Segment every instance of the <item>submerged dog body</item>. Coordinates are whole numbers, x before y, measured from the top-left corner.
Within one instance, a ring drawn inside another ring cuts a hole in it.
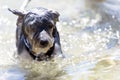
[[[16,10],[14,10],[9,9],[12,13],[18,16],[17,24],[16,35],[16,41],[17,51],[19,55],[25,58],[35,59],[39,61],[44,60],[50,59],[51,58],[58,54],[62,56],[62,52],[60,42],[59,34],[56,27],[56,22],[57,22],[59,17],[59,13],[55,11],[50,10],[43,8],[35,8],[29,11],[25,12],[24,13]]]

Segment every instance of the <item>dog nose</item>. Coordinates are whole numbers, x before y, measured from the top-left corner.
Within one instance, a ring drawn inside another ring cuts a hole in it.
[[[40,40],[40,44],[42,47],[46,47],[48,44],[48,40],[44,39],[45,40]]]

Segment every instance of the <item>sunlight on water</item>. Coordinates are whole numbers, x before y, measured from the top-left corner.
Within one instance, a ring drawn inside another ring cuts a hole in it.
[[[17,1],[15,0],[15,5],[11,4],[5,0],[6,1],[0,1],[0,30],[0,55],[1,53],[0,60],[0,80],[120,80],[119,74],[120,72],[120,68],[119,70],[120,64],[120,49],[119,51],[120,45],[120,11],[120,7],[118,3],[120,3],[120,1],[116,0],[117,1],[107,0],[86,0],[84,1],[76,0],[76,2],[72,0],[60,1],[50,0],[51,1],[44,0],[46,1],[41,1],[41,3],[37,0],[32,1],[28,7],[29,8],[39,5],[46,7],[52,8],[59,11],[61,15],[60,17],[60,21],[57,25],[61,38],[62,49],[66,57],[67,58],[61,59],[56,57],[56,58],[50,61],[45,61],[39,62],[35,61],[23,60],[16,59],[15,55],[14,54],[16,50],[15,45],[15,28],[16,16],[13,15],[7,11],[8,6],[9,7],[15,7],[17,8],[23,3],[20,1],[17,6]],[[54,1],[59,4],[59,5],[54,3]],[[66,5],[66,9],[63,7]],[[69,1],[69,4],[66,4]],[[74,16],[73,14],[74,11]]]
[[[25,76],[25,80],[32,80],[30,79],[35,80],[61,80],[62,79],[61,75],[62,76],[66,74],[64,70],[62,70],[64,66],[62,65],[60,61],[54,61],[56,62],[52,61],[49,62],[48,60],[48,62],[44,61],[46,62],[42,61],[44,62],[36,62],[32,61],[34,62],[24,61],[23,63],[23,60],[21,64],[23,65],[20,65],[23,69],[27,71],[27,75]],[[57,63],[59,62],[59,64]]]

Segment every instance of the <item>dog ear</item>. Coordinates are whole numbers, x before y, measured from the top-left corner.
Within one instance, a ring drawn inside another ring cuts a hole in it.
[[[26,14],[21,11],[15,10],[11,10],[13,9],[8,8],[9,11],[18,16],[20,16],[22,17]]]
[[[18,16],[17,22],[16,25],[20,27],[22,26],[23,17],[26,15],[24,12],[16,10],[11,10],[13,9],[8,8],[9,11]]]
[[[55,21],[59,21],[59,18],[60,14],[56,11],[51,10],[52,15],[53,13],[54,19]]]

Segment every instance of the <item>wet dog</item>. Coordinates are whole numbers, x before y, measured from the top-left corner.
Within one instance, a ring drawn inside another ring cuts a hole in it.
[[[61,47],[59,34],[56,26],[56,22],[57,22],[59,17],[59,13],[55,11],[46,9],[41,7],[39,8],[35,8],[31,10],[24,12],[19,11],[17,10],[13,10],[9,9],[12,13],[18,16],[17,23],[16,35],[16,39],[17,53],[21,56],[28,59],[28,58],[40,61],[43,60],[47,60],[52,58],[56,55],[60,55],[63,56],[62,53]]]

